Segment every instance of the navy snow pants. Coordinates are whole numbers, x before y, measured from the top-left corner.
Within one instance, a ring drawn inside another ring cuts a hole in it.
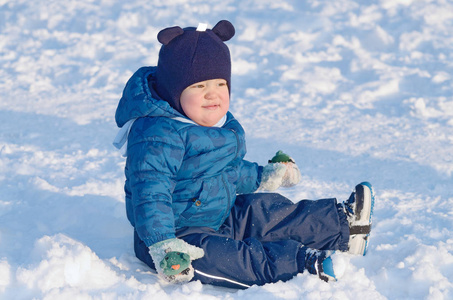
[[[336,199],[306,200],[294,203],[280,194],[272,193],[257,193],[253,194],[238,195],[234,206],[229,216],[218,231],[208,227],[188,227],[177,230],[176,236],[190,244],[203,248],[206,253],[203,257],[192,262],[195,272],[194,280],[199,280],[203,283],[234,288],[245,288],[254,284],[261,285],[282,280],[286,281],[305,270],[305,253],[307,248],[323,250],[334,250],[347,251],[349,238],[349,228],[346,216],[337,203]],[[154,269],[154,264],[146,246],[135,232],[135,252],[138,258]]]

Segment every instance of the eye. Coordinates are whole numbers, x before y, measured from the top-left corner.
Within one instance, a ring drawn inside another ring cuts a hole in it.
[[[206,86],[203,84],[195,84],[190,87],[194,89],[200,88],[204,88]]]
[[[227,86],[227,83],[224,81],[221,82],[220,83],[219,81],[218,86],[223,87],[223,86]]]

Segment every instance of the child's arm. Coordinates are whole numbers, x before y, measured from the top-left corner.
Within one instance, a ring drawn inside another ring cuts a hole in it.
[[[140,118],[134,124],[129,135],[127,155],[128,177],[130,185],[133,210],[134,226],[140,238],[148,247],[155,243],[175,237],[175,225],[172,207],[172,193],[176,184],[174,179],[183,159],[184,151],[183,143],[180,137],[169,124],[149,118]]]
[[[240,172],[236,190],[238,194],[243,194],[252,193],[256,191],[260,185],[261,180],[261,176],[263,167],[260,166],[256,163],[251,162],[246,160],[242,160],[241,165],[239,171]]]
[[[140,239],[148,246],[157,271],[160,276],[170,282],[178,282],[189,281],[193,278],[194,272],[190,262],[205,255],[202,249],[191,245],[175,237],[175,224],[172,206],[172,193],[176,185],[175,178],[181,164],[185,151],[183,142],[179,136],[168,123],[156,121],[156,119],[143,118],[136,121],[131,130],[129,137],[127,155],[128,174],[131,189],[134,212],[134,226]]]

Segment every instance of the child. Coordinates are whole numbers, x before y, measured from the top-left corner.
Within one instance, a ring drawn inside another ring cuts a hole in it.
[[[280,186],[292,186],[300,181],[300,172],[291,157],[279,152],[265,167],[243,159],[246,153],[244,129],[228,110],[231,86],[231,63],[229,50],[225,43],[236,33],[233,26],[229,21],[221,21],[210,30],[202,23],[196,28],[173,27],[162,30],[157,37],[162,44],[157,67],[144,67],[138,70],[127,83],[116,112],[116,122],[121,129],[116,141],[117,147],[126,144],[125,188],[127,216],[134,228],[134,245],[136,256],[169,282],[181,282],[193,280],[228,287],[241,288],[289,279],[306,270],[326,281],[336,280],[331,255],[336,250],[362,255],[366,252],[374,200],[373,191],[369,183],[358,184],[348,200],[338,204],[336,199],[306,200],[294,203],[276,193],[253,193],[258,190],[274,190]]]

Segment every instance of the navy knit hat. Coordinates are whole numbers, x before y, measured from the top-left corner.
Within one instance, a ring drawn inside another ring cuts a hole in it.
[[[190,27],[183,29],[177,26],[164,29],[158,33],[158,41],[163,44],[160,50],[154,89],[161,98],[170,103],[171,106],[184,115],[185,115],[180,104],[180,96],[184,89],[193,84],[199,82],[212,79],[226,79],[230,91],[231,71],[231,62],[229,48],[223,43],[234,36],[235,30],[232,24],[228,21],[222,20],[215,25],[212,30],[206,29],[206,25],[200,24],[198,28]]]

